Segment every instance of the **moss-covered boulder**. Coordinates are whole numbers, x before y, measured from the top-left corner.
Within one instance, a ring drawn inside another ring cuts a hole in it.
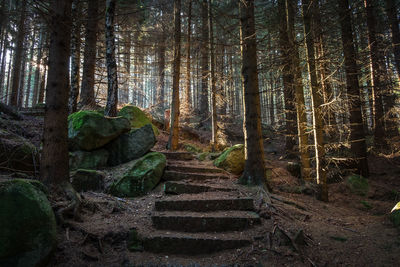
[[[33,173],[39,169],[39,154],[35,146],[26,139],[22,137],[5,130],[0,129],[0,167],[18,172]]]
[[[120,117],[112,118],[103,116],[99,113],[95,111],[80,111],[70,115],[68,118],[68,136],[71,150],[79,150],[92,151],[105,145],[123,133],[130,130],[130,123],[126,118]]]
[[[214,160],[214,165],[219,168],[221,168],[227,171],[235,174],[239,174],[243,172],[245,163],[244,150],[244,145],[242,144],[237,144],[225,150],[218,158]]]
[[[87,151],[82,151],[80,150],[72,152],[69,153],[69,162],[70,170],[83,169],[96,169],[107,166],[107,160],[108,162],[109,152],[105,149],[100,149],[89,152]]]
[[[354,175],[349,176],[346,181],[347,185],[353,193],[363,196],[366,196],[369,190],[369,184],[367,179],[362,176],[354,174]]]
[[[141,157],[147,153],[154,146],[156,142],[156,138],[153,130],[150,124],[148,124],[140,128],[132,130],[129,133],[123,134],[113,141],[106,146],[106,148],[109,152],[108,165],[113,166],[128,162]]]
[[[112,184],[110,188],[110,193],[116,196],[121,197],[134,197],[141,196],[145,194],[154,188],[159,182],[162,176],[164,169],[166,165],[166,158],[164,154],[156,152],[152,152],[147,154],[143,157],[134,162],[131,168],[119,179]]]
[[[79,192],[86,191],[100,191],[105,188],[104,187],[104,183],[105,175],[103,172],[94,170],[86,169],[78,169],[70,174],[71,183],[74,189]]]
[[[184,143],[186,144],[183,144],[184,149],[189,152],[194,153],[201,153],[204,151],[201,148],[193,144],[188,143]]]
[[[0,266],[44,266],[49,256],[56,246],[56,222],[54,214],[50,204],[43,190],[44,186],[38,182],[33,182],[26,180],[16,179],[0,183]]]
[[[125,118],[129,120],[132,128],[135,129],[140,128],[148,124],[151,124],[153,130],[155,135],[159,135],[159,131],[157,127],[156,126],[152,124],[152,119],[143,111],[139,108],[135,106],[130,105],[126,105],[128,106],[125,106],[119,111],[118,116],[124,117]]]

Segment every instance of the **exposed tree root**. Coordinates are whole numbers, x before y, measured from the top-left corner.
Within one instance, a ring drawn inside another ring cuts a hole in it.
[[[65,204],[65,200],[61,203],[58,202],[54,208],[56,217],[58,221],[62,226],[66,225],[65,217],[69,216],[73,218],[74,220],[78,221],[82,221],[81,215],[80,215],[82,203],[82,199],[79,193],[78,194],[69,182],[65,182],[58,187],[53,191],[56,195],[62,199],[67,199],[69,203]]]

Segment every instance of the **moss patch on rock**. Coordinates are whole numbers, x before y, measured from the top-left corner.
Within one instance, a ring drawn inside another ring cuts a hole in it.
[[[147,154],[143,157],[137,160],[127,172],[119,179],[111,185],[110,189],[110,193],[115,196],[122,197],[136,197],[141,196],[147,193],[151,190],[158,184],[161,179],[164,169],[166,165],[166,158],[164,154],[157,152],[152,152]]]
[[[79,111],[68,116],[68,136],[70,144],[70,148],[73,150],[79,150],[92,151],[105,145],[123,133],[130,130],[130,123],[126,118],[120,117],[112,118],[103,116],[95,111]]]
[[[126,105],[128,106],[125,106],[119,111],[118,116],[121,116],[129,120],[132,128],[136,129],[144,126],[147,124],[151,124],[155,135],[159,135],[159,131],[157,127],[156,126],[152,124],[152,119],[143,111],[139,108],[135,106],[130,105]]]
[[[109,157],[109,152],[105,149],[99,149],[90,152],[84,151],[78,151],[70,152],[69,157],[69,162],[70,170],[83,169],[96,169],[107,166],[107,161]]]
[[[49,256],[54,249],[56,244],[56,222],[54,214],[50,204],[46,196],[43,192],[44,186],[37,181],[32,181],[20,179],[16,179],[0,183],[0,266],[40,266],[45,264]]]
[[[187,151],[193,153],[202,153],[203,151],[202,149],[197,146],[193,144],[185,143],[187,144],[183,144],[183,148]]]
[[[225,150],[218,158],[214,160],[214,165],[219,168],[221,168],[227,171],[235,174],[239,174],[243,172],[245,163],[244,150],[244,145],[242,144],[237,144]]]

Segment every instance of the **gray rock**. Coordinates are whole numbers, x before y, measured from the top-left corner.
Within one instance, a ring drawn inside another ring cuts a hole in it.
[[[147,153],[155,145],[156,141],[153,129],[151,124],[148,124],[138,129],[134,129],[128,133],[122,135],[107,145],[106,148],[109,153],[108,165],[114,166],[128,162],[141,157]]]
[[[49,256],[56,246],[56,222],[54,214],[50,204],[43,190],[44,186],[39,182],[20,179],[15,179],[0,183],[0,266],[19,266],[23,267],[38,266],[45,266]]]
[[[109,155],[108,151],[105,149],[99,149],[90,152],[84,151],[78,151],[70,152],[69,162],[70,168],[70,170],[83,169],[97,169],[106,166]]]

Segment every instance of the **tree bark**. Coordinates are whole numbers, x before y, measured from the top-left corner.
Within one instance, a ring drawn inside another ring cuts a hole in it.
[[[323,201],[328,201],[328,191],[326,175],[326,168],[325,153],[323,133],[323,124],[321,108],[322,102],[321,91],[321,87],[318,83],[315,60],[314,39],[312,28],[312,10],[310,4],[310,0],[302,0],[303,15],[305,40],[306,41],[307,61],[308,69],[311,85],[311,94],[312,106],[313,122],[314,144],[315,150],[317,183],[319,186],[319,199]]]
[[[106,0],[106,30],[105,28],[106,35],[106,61],[107,67],[108,89],[107,102],[105,110],[105,116],[115,117],[117,115],[118,95],[118,89],[117,68],[115,56],[115,45],[114,24],[114,20],[116,4],[116,0]]]
[[[98,21],[98,0],[88,0],[88,11],[86,25],[85,39],[84,58],[81,89],[80,106],[87,106],[91,107],[95,106],[94,83],[95,83],[94,79],[96,62],[96,45],[97,41]]]
[[[209,111],[208,98],[208,86],[209,64],[209,60],[208,53],[209,49],[208,44],[209,37],[208,28],[208,5],[207,0],[202,0],[201,13],[202,23],[201,34],[201,89],[199,110],[202,121],[202,125],[208,118]]]
[[[70,52],[71,12],[71,4],[72,0],[66,0],[62,1],[51,1],[51,16],[52,16],[50,28],[51,34],[51,39],[49,55],[49,69],[47,86],[46,91],[46,105],[44,123],[43,146],[41,161],[41,178],[48,184],[55,186],[59,186],[60,184],[69,182],[69,165],[68,142],[67,124],[68,108],[68,74],[69,67],[68,65]]]
[[[165,58],[166,46],[165,41],[166,43],[166,37],[163,29],[159,41],[157,53],[158,55],[158,61],[157,92],[156,91],[157,98],[157,105],[160,105],[164,110],[165,106],[165,102],[164,97],[165,91],[164,93],[165,79]]]
[[[192,0],[189,0],[188,7],[188,20],[187,33],[186,54],[186,73],[185,94],[185,99],[184,106],[185,116],[190,116],[191,110],[192,110],[191,89],[191,29],[192,23],[191,25],[192,13]]]
[[[28,107],[31,93],[32,75],[33,63],[32,65],[33,59],[35,45],[36,35],[37,28],[36,30],[36,26],[33,31],[31,43],[31,46],[29,54],[29,61],[28,76],[28,80],[26,90],[24,105],[24,107]]]
[[[46,34],[44,25],[39,26],[41,27],[39,38],[38,49],[36,60],[36,64],[35,75],[34,79],[35,79],[34,83],[32,101],[32,106],[33,106],[38,103],[39,86],[40,84],[39,80],[40,80],[41,65],[43,54],[44,46],[46,38]]]
[[[374,117],[374,144],[378,149],[387,147],[386,138],[386,132],[384,122],[383,98],[385,81],[385,74],[384,76],[385,69],[384,56],[380,50],[380,44],[381,40],[378,36],[377,29],[377,21],[375,16],[374,5],[375,2],[372,0],[364,0],[367,16],[368,37],[370,50],[372,69],[373,91],[375,112]]]
[[[212,15],[212,11],[211,0],[208,0],[208,28],[210,47],[209,45],[211,73],[210,71],[211,79],[211,110],[212,132],[211,147],[214,152],[217,148],[217,130],[218,126],[217,121],[216,94],[216,87],[215,66],[216,64],[214,52],[215,48],[214,47],[213,24]]]
[[[400,34],[399,23],[396,5],[394,0],[386,0],[386,11],[388,18],[392,34],[392,43],[394,55],[394,59],[397,72],[399,81],[400,81]]]
[[[174,50],[173,73],[173,85],[171,109],[171,116],[170,133],[168,143],[168,149],[174,151],[178,149],[179,141],[179,117],[180,113],[179,106],[180,108],[179,91],[180,68],[181,56],[181,15],[180,17],[181,9],[181,0],[174,0]]]
[[[352,162],[357,171],[357,173],[365,177],[369,177],[369,171],[367,157],[367,149],[361,109],[361,97],[358,76],[358,69],[356,61],[356,53],[354,45],[354,40],[352,32],[351,10],[350,9],[348,0],[338,0],[338,8],[340,15],[342,42],[345,64],[347,91],[347,95],[349,99],[350,125],[350,143],[353,156]]]
[[[254,6],[254,0],[239,0],[240,26],[240,35],[242,62],[241,74],[244,100],[244,120],[243,124],[245,140],[245,159],[246,159],[244,171],[240,179],[240,183],[250,185],[261,185],[266,189],[267,183],[265,173],[263,142],[261,130],[260,114],[261,114],[258,83],[256,34],[255,29]]]
[[[21,65],[23,53],[24,45],[25,29],[26,7],[27,1],[21,1],[19,6],[20,10],[18,26],[18,31],[16,39],[15,54],[14,52],[13,70],[11,88],[10,106],[17,106],[18,102],[18,94],[20,89],[19,84],[20,86]]]
[[[294,86],[295,94],[296,106],[298,137],[301,166],[301,175],[303,180],[307,181],[311,181],[311,169],[310,158],[308,146],[307,121],[302,77],[299,54],[295,31],[294,23],[295,17],[295,6],[292,1],[286,0],[286,7],[288,19],[288,36],[290,48],[291,67],[291,71],[294,76]]]
[[[286,123],[285,150],[289,156],[293,156],[294,152],[296,149],[296,143],[295,139],[297,134],[296,129],[296,116],[294,104],[293,102],[294,98],[294,91],[293,87],[294,83],[294,78],[293,73],[291,70],[291,58],[289,42],[288,31],[288,17],[286,13],[286,0],[278,0],[278,17],[280,18],[279,29],[279,36],[280,50],[282,66],[282,74],[283,86],[285,109],[285,125]]]
[[[72,6],[73,22],[72,26],[71,45],[71,80],[70,84],[69,107],[69,113],[73,113],[77,111],[77,102],[79,93],[80,73],[80,65],[81,55],[80,51],[81,43],[81,5],[80,0],[73,0]]]

